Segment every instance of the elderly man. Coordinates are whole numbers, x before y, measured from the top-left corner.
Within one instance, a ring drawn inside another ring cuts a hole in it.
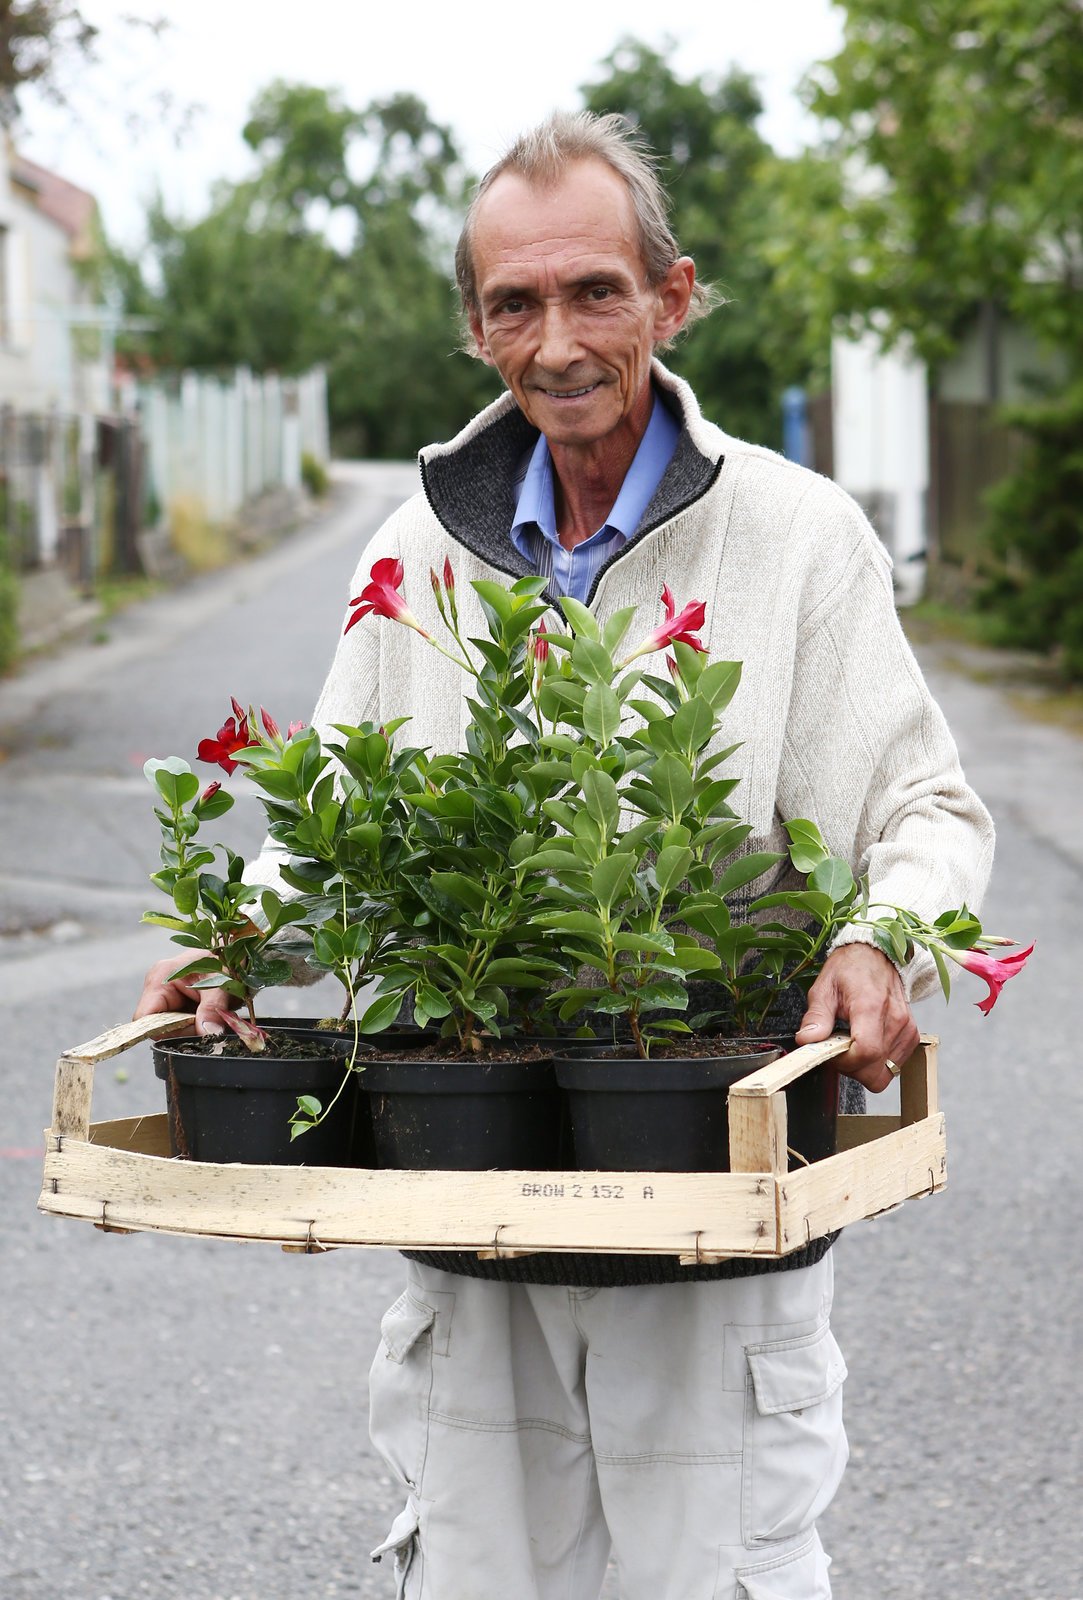
[[[602,616],[634,603],[653,624],[661,587],[706,600],[708,648],[746,666],[726,737],[744,740],[741,810],[755,828],[750,848],[779,848],[786,818],[815,816],[831,849],[871,876],[874,896],[928,913],[980,898],[991,854],[990,821],[962,778],[953,744],[896,623],[887,558],[860,511],[833,485],[765,450],[736,441],[702,418],[692,393],[654,355],[711,304],[667,226],[665,200],[648,159],[619,119],[558,115],[518,141],[479,185],[458,247],[457,275],[477,354],[498,371],[509,391],[450,442],[422,452],[423,492],[388,520],[363,560],[394,555],[419,576],[451,554],[462,594],[472,579],[545,574],[552,596],[574,595]],[[672,1258],[539,1255],[492,1263],[467,1255],[412,1255],[405,1292],[385,1316],[371,1382],[372,1432],[406,1504],[376,1556],[394,1551],[399,1594],[415,1600],[597,1600],[612,1544],[624,1600],[826,1600],[831,1588],[815,1521],[834,1495],[847,1457],[840,1402],[845,1368],[828,1325],[833,1286],[829,1239],[776,1263],[737,1261],[686,1269]],[[440,750],[457,747],[465,720],[462,680],[451,670],[441,677],[418,635],[367,621],[343,637],[315,716],[318,726],[411,714],[411,740]],[[871,1091],[883,1090],[918,1039],[907,995],[929,981],[921,967],[902,972],[854,931],[831,954],[810,996],[798,1040],[811,1043],[843,1023],[853,1036],[844,1071]],[[168,960],[150,973],[139,1014],[199,999],[168,981]],[[428,626],[422,581],[410,593]],[[201,1001],[201,1017],[213,1026],[214,999]]]

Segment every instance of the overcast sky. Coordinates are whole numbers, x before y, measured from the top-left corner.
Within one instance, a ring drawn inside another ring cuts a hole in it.
[[[653,0],[620,0],[617,6],[591,6],[579,0],[545,0],[532,8],[508,6],[507,0],[381,0],[379,6],[336,0],[80,0],[84,14],[102,28],[98,65],[69,72],[65,82],[79,115],[55,109],[26,93],[19,143],[24,153],[96,193],[110,235],[129,248],[140,242],[146,200],[159,185],[171,212],[196,217],[205,207],[215,178],[238,178],[248,172],[251,158],[239,134],[256,91],[277,77],[340,88],[354,106],[402,90],[420,94],[437,120],[452,126],[474,171],[483,171],[511,136],[553,108],[578,105],[578,86],[598,75],[598,65],[622,35],[630,34],[656,47],[675,40],[674,65],[680,74],[725,73],[734,62],[756,75],[767,106],[761,129],[777,148],[790,153],[810,137],[794,88],[811,63],[838,50],[845,13],[829,0],[688,0],[669,8]],[[122,22],[125,16],[167,17],[172,26],[158,38]]]

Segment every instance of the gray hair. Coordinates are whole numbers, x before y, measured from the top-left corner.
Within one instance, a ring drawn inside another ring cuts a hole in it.
[[[682,253],[667,220],[671,202],[658,177],[658,159],[632,124],[619,114],[597,115],[586,111],[553,113],[535,128],[521,135],[480,181],[470,203],[455,251],[455,273],[465,320],[480,311],[472,248],[478,206],[497,178],[511,170],[539,188],[556,186],[571,163],[589,159],[604,161],[625,183],[632,201],[642,260],[649,284],[659,284]],[[707,315],[723,298],[710,285],[695,282],[685,328]],[[463,340],[470,354],[478,353],[467,322]]]

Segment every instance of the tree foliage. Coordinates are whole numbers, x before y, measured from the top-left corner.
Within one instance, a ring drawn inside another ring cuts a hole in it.
[[[735,68],[723,79],[705,75],[684,80],[677,76],[666,54],[626,37],[603,63],[606,75],[583,90],[587,108],[598,113],[619,112],[636,124],[660,160],[661,177],[673,201],[673,224],[680,246],[695,259],[699,278],[715,284],[727,302],[667,357],[676,370],[689,379],[704,407],[732,433],[774,446],[780,441],[782,388],[806,376],[810,354],[802,323],[779,296],[769,248],[773,236],[786,225],[779,208],[784,165],[755,128],[763,106],[751,77]]]
[[[932,365],[952,353],[962,326],[982,302],[1014,315],[1040,338],[1067,349],[1077,367],[1083,357],[1083,227],[1080,220],[1083,186],[1083,10],[1076,0],[848,0],[844,48],[810,76],[809,102],[828,134],[824,148],[796,165],[790,200],[800,224],[787,253],[786,282],[825,326],[840,316],[859,327],[873,323],[890,338],[905,331]]]
[[[410,456],[426,441],[455,432],[494,391],[488,373],[457,352],[449,254],[463,200],[465,175],[451,132],[433,121],[417,96],[398,95],[356,111],[332,90],[277,81],[257,96],[243,134],[257,161],[256,175],[244,182],[218,186],[209,214],[193,224],[170,219],[159,201],[148,220],[153,289],[129,262],[119,268],[129,307],[151,315],[159,324],[152,345],[157,361],[173,368],[219,369],[238,364],[295,373],[319,362],[327,365],[332,422],[341,449],[370,456]]]
[[[79,6],[67,0],[4,0],[0,5],[0,121],[9,122],[14,114],[18,89],[25,84],[37,84],[47,91],[54,84],[57,60],[71,53],[88,56],[99,31],[85,19]]]

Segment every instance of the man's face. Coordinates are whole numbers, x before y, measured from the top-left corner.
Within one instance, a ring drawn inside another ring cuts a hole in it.
[[[659,285],[649,286],[640,253],[631,198],[623,180],[605,163],[592,159],[574,163],[555,187],[540,190],[512,171],[501,174],[483,198],[474,221],[473,256],[480,311],[471,315],[471,326],[483,360],[496,367],[528,420],[554,445],[572,447],[638,442],[650,413],[649,369],[654,344],[678,331],[686,315],[694,275],[691,262],[682,257]]]

